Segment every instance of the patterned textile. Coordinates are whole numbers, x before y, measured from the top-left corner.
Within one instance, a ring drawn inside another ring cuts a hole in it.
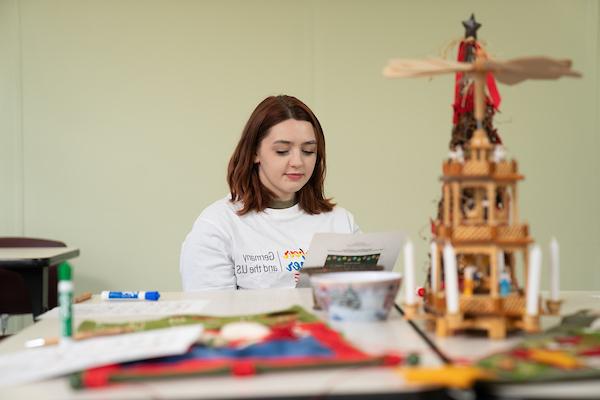
[[[79,331],[89,333],[122,330],[128,332],[203,322],[205,333],[201,341],[195,345],[184,355],[157,358],[89,369],[73,375],[70,382],[74,388],[103,387],[114,383],[149,379],[226,374],[241,376],[273,371],[350,366],[383,365],[396,365],[402,361],[403,357],[393,354],[373,356],[364,353],[345,341],[342,335],[332,329],[302,308],[297,306],[280,312],[236,317],[189,316],[168,317],[160,320],[115,324],[106,324],[87,321],[80,326]],[[226,341],[219,337],[220,329],[230,323],[241,322],[257,322],[269,328],[268,334],[259,340],[247,341],[240,340]]]

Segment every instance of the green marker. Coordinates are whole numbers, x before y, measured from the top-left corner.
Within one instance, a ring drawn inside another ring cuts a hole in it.
[[[59,305],[59,309],[61,328],[60,339],[61,337],[61,343],[65,343],[72,340],[73,315],[72,312],[73,286],[71,268],[69,264],[63,261],[58,268],[58,277],[59,281],[58,285]]]

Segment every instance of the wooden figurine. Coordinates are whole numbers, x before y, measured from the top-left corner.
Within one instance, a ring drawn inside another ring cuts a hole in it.
[[[408,318],[426,318],[438,336],[447,336],[462,330],[485,330],[491,339],[503,339],[509,330],[519,329],[531,332],[539,331],[539,315],[542,311],[539,299],[541,256],[539,246],[535,246],[529,232],[529,226],[520,219],[518,203],[518,183],[524,178],[515,160],[507,160],[501,140],[492,125],[492,118],[501,101],[494,80],[510,85],[529,79],[556,79],[563,76],[579,77],[579,73],[572,71],[570,60],[557,60],[544,57],[532,57],[501,61],[490,59],[476,37],[476,32],[480,25],[472,17],[463,23],[467,32],[459,50],[459,61],[455,62],[440,59],[414,60],[395,59],[390,61],[383,72],[386,77],[417,77],[451,73],[456,73],[456,95],[454,107],[454,126],[450,148],[450,156],[442,165],[442,198],[437,219],[432,222],[431,263],[423,304],[423,313],[416,311],[414,304],[410,304]],[[517,280],[517,257],[522,257],[524,283]],[[558,313],[561,301],[555,298],[547,303],[553,313]]]

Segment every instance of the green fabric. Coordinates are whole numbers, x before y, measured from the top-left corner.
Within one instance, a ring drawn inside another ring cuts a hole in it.
[[[537,381],[536,382],[584,378],[600,378],[600,368],[593,363],[588,363],[583,353],[590,350],[600,350],[600,331],[590,328],[593,321],[600,318],[600,311],[584,310],[564,317],[559,325],[553,327],[539,334],[528,337],[511,349],[488,356],[480,360],[477,365],[495,375],[499,381],[512,382]],[[576,359],[580,362],[580,366],[572,369],[563,368],[535,361],[519,355],[519,351],[523,353],[533,349],[556,351]],[[589,359],[600,357],[595,355]]]
[[[314,322],[319,321],[316,317],[299,306],[294,306],[287,309],[275,312],[258,314],[226,317],[217,316],[187,315],[171,316],[155,320],[139,321],[116,323],[107,323],[88,320],[82,322],[78,328],[78,333],[88,333],[100,335],[110,333],[116,333],[135,332],[201,323],[206,330],[218,330],[224,325],[232,322],[243,321],[248,321],[261,323],[270,326],[287,322],[287,321]]]

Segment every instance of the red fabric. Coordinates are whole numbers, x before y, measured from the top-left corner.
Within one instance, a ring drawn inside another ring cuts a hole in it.
[[[348,358],[352,359],[356,357],[359,358],[367,356],[362,352],[353,347],[344,341],[341,335],[337,332],[331,329],[324,323],[320,322],[300,324],[300,327],[309,331],[313,337],[321,343],[335,352],[337,357],[343,359]]]
[[[453,107],[453,124],[455,125],[459,122],[460,115],[469,112],[473,112],[474,108],[474,87],[471,83],[464,94],[462,90],[460,83],[463,78],[464,74],[463,72],[457,72],[455,75],[455,93]],[[494,78],[492,73],[488,73],[486,76],[486,85],[489,96],[485,94],[485,103],[493,106],[494,110],[498,110],[501,102],[501,98]],[[467,45],[471,44],[464,41],[461,41],[458,52],[457,61],[462,62],[466,62]],[[480,50],[480,46],[478,42],[473,42],[474,51]]]
[[[94,388],[95,387],[103,387],[108,385],[111,374],[119,370],[121,368],[116,364],[106,366],[93,369],[94,373],[92,374],[82,373],[82,383],[84,387]]]
[[[454,111],[453,118],[453,123],[455,126],[458,122],[459,116],[462,112],[461,113],[462,103],[462,96],[461,92],[460,83],[462,79],[464,74],[461,72],[457,72],[455,75],[455,93],[453,107]],[[465,62],[466,52],[466,44],[464,41],[460,41],[459,47],[457,61],[461,62]]]
[[[279,359],[272,359],[250,358],[242,360],[220,359],[204,360],[200,359],[188,360],[170,364],[154,364],[150,362],[134,366],[124,367],[117,365],[90,369],[82,372],[82,379],[83,387],[99,387],[109,385],[112,376],[117,376],[122,379],[140,377],[150,378],[154,376],[179,376],[221,373],[230,373],[236,376],[252,376],[261,371],[328,366],[360,364],[399,365],[404,358],[397,354],[388,354],[382,357],[376,357],[366,354],[352,346],[343,339],[342,335],[328,327],[325,323],[319,322],[299,323],[283,325],[273,327],[272,339],[294,337],[294,328],[300,332],[304,331],[329,349],[334,353],[334,357],[302,357]]]
[[[488,72],[486,79],[487,86],[490,96],[489,100],[486,96],[486,101],[492,105],[495,110],[498,110],[501,102],[501,98],[494,78],[492,73]]]
[[[288,323],[290,324],[285,324],[271,327],[271,333],[263,340],[267,341],[281,339],[294,339],[297,337],[293,331],[294,327],[294,323]]]
[[[233,362],[232,369],[232,374],[236,376],[251,376],[256,374],[256,369],[255,364],[251,361],[247,361],[237,361]]]
[[[559,337],[555,338],[555,341],[559,343],[564,345],[568,344],[575,345],[579,344],[581,342],[582,338],[581,336],[562,336],[564,337]]]
[[[391,353],[392,354],[385,355],[383,358],[383,365],[388,366],[396,366],[402,364],[405,359],[404,355]]]
[[[515,357],[521,359],[529,359],[530,355],[530,354],[529,350],[522,348],[512,349],[511,354]]]
[[[600,356],[600,346],[599,346],[588,349],[580,352],[579,355],[586,356]]]

